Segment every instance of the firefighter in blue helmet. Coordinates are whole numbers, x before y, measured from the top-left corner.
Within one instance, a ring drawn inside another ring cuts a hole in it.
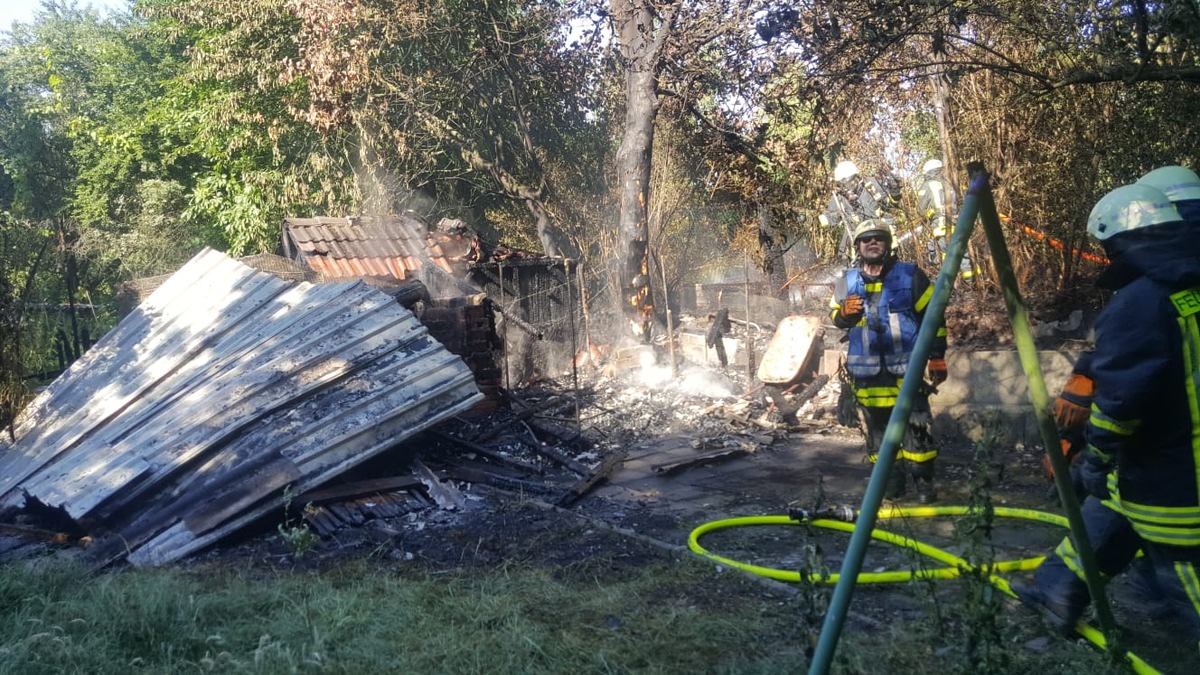
[[[922,376],[905,372],[933,287],[926,275],[913,263],[897,261],[892,249],[893,237],[888,225],[869,220],[861,223],[853,232],[852,243],[857,254],[853,264],[837,282],[830,304],[833,324],[848,331],[849,346],[845,365],[853,384],[861,428],[866,436],[868,460],[875,461],[892,409],[896,402],[903,376]],[[913,475],[919,503],[931,503],[937,499],[934,483],[934,462],[938,454],[930,430],[931,419],[928,396],[935,387],[945,381],[947,373],[945,360],[946,334],[944,325],[939,327],[930,352],[928,372],[932,387],[922,386],[914,404],[898,460],[885,496],[894,500],[905,494],[906,472]]]

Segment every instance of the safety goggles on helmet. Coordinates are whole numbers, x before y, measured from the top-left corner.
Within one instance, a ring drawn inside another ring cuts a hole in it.
[[[1182,220],[1178,212],[1164,193],[1148,185],[1137,183],[1116,188],[1102,197],[1093,208],[1088,219],[1088,232],[1098,240],[1103,242],[1116,235],[1136,230],[1141,230],[1165,223],[1178,222]]]
[[[1190,169],[1177,165],[1172,165],[1156,169],[1142,176],[1136,183],[1150,186],[1162,191],[1172,203],[1183,201],[1200,200],[1200,177]]]
[[[869,237],[873,237],[886,243],[891,241],[892,237],[890,229],[873,220],[865,220],[857,226],[853,232],[853,240],[856,246],[865,239]]]

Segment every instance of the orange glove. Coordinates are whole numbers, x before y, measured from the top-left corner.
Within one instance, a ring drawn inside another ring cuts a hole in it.
[[[863,297],[855,295],[849,295],[842,304],[840,310],[842,317],[848,320],[861,317],[863,313]]]
[[[1054,417],[1060,429],[1068,430],[1082,427],[1087,421],[1090,416],[1090,410],[1094,389],[1094,383],[1092,379],[1084,375],[1073,373],[1064,386],[1054,405]]]
[[[1071,441],[1066,438],[1060,438],[1060,449],[1062,453],[1068,460],[1068,465],[1074,465],[1081,455],[1077,448],[1072,452],[1073,445]],[[1043,454],[1042,459],[1042,467],[1048,479],[1052,481],[1054,478],[1054,473],[1053,466],[1048,455]]]
[[[928,376],[933,386],[937,386],[946,381],[948,374],[947,364],[944,359],[929,359],[927,368]]]

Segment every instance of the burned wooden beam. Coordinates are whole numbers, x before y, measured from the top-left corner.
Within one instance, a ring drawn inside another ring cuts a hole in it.
[[[540,434],[551,438],[563,444],[567,444],[572,443],[581,438],[582,435],[577,431],[549,421],[532,418],[526,422],[534,431]]]
[[[556,501],[555,505],[562,507],[571,506],[598,485],[605,481],[613,472],[623,464],[626,456],[626,451],[618,451],[609,456],[587,476],[569,490]]]
[[[651,467],[654,472],[663,475],[670,475],[691,467],[701,466],[753,454],[754,449],[746,447],[733,447],[680,461],[655,465]]]
[[[326,502],[352,499],[371,494],[423,488],[423,482],[410,475],[365,480],[317,489],[301,494],[295,498],[295,502],[301,504],[321,504]]]
[[[465,449],[499,463],[509,465],[535,475],[541,475],[545,472],[539,467],[515,458],[506,456],[499,452],[470,441],[456,437],[448,433],[437,430],[432,430],[428,433],[434,437]]]
[[[512,322],[515,326],[528,334],[538,340],[542,340],[544,337],[543,333],[536,328],[515,315],[504,308],[498,303],[488,300],[487,302],[492,306],[495,311],[505,317],[505,319]]]
[[[590,470],[587,466],[559,452],[556,446],[534,446],[533,450],[571,471],[581,476],[588,474]]]

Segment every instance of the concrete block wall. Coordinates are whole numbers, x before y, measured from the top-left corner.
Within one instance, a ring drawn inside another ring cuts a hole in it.
[[[997,424],[1004,442],[1040,444],[1041,440],[1029,395],[1028,382],[1016,351],[952,351],[947,352],[948,379],[930,399],[934,420],[934,432],[941,437],[953,436],[962,437],[975,441],[982,437],[987,425]],[[1038,351],[1039,361],[1051,402],[1069,376],[1079,351]],[[826,349],[822,359],[821,372],[835,374],[839,362],[844,356],[844,350]]]

